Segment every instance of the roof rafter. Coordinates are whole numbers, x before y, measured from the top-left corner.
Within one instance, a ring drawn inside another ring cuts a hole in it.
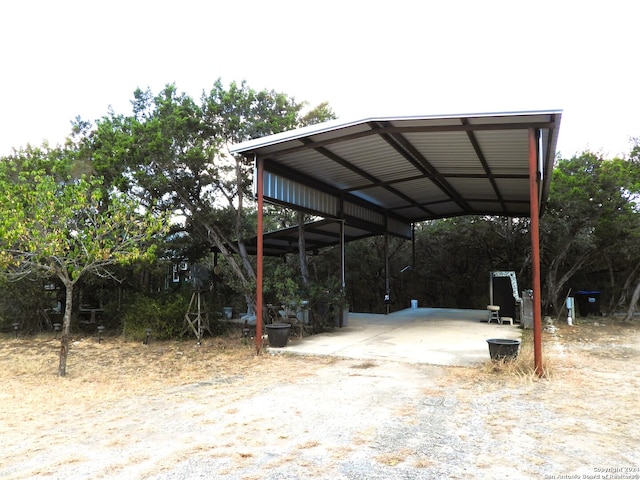
[[[444,193],[449,196],[463,209],[467,211],[471,210],[469,206],[452,186],[438,174],[438,170],[430,164],[428,160],[399,132],[390,134],[385,132],[379,135],[398,152],[418,169],[426,175],[429,175],[434,184]],[[384,129],[389,125],[385,125],[380,129]],[[378,132],[380,130],[374,129]]]
[[[482,150],[473,131],[468,129],[466,132],[472,146],[477,156],[487,175],[497,197],[503,209],[506,210],[506,206],[503,198],[484,155]],[[465,118],[460,119],[462,125],[468,125],[468,120]]]
[[[374,183],[380,183],[379,179],[360,168],[348,162],[338,155],[323,147],[315,147],[314,143],[305,138],[304,143],[319,153],[330,159],[351,171]],[[431,213],[429,210],[422,207],[411,198],[389,185],[382,185],[382,187],[413,206],[423,209],[427,215]]]
[[[530,132],[534,132],[538,158],[539,210],[544,211],[562,113],[559,109],[535,111],[423,116],[376,117],[355,121],[333,121],[244,142],[231,148],[232,153],[264,159],[265,199],[329,218],[336,218],[376,229],[385,228],[397,235],[405,235],[412,223],[449,216],[490,214],[526,218],[530,213]]]

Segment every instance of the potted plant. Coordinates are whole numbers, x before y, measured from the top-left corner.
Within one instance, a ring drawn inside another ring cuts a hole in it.
[[[345,290],[336,281],[323,285],[319,285],[312,289],[311,301],[314,331],[319,332],[331,330],[335,327],[342,327],[347,326],[349,305]]]
[[[265,293],[275,298],[276,305],[282,305],[282,310],[278,309],[282,316],[277,316],[276,320],[265,324],[270,348],[281,348],[287,345],[291,327],[291,323],[284,321],[291,315],[295,315],[296,310],[302,303],[301,297],[298,285],[291,277],[285,266],[277,267],[272,278],[269,282],[265,284]]]
[[[346,293],[337,279],[330,279],[325,282],[302,286],[295,280],[298,276],[297,272],[290,264],[282,263],[275,267],[264,287],[265,294],[271,298],[274,306],[271,311],[278,311],[277,315],[271,315],[271,322],[265,323],[270,347],[282,347],[286,345],[291,328],[292,323],[299,327],[301,335],[306,328],[311,328],[314,333],[329,331],[336,327],[343,327],[347,325],[349,307]]]

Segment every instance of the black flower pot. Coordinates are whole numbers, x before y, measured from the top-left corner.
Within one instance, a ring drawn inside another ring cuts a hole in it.
[[[286,346],[288,342],[289,334],[290,329],[291,325],[287,323],[274,323],[270,324],[266,324],[267,334],[270,347],[275,348],[281,348]]]
[[[512,360],[516,358],[519,350],[520,340],[504,339],[488,339],[487,342],[488,343],[490,356],[492,360]]]

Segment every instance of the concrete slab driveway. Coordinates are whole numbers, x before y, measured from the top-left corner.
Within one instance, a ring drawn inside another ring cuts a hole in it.
[[[291,341],[285,348],[269,350],[291,353],[314,355],[331,355],[339,357],[359,359],[383,359],[404,362],[440,365],[466,366],[490,359],[487,340],[491,338],[520,339],[522,332],[519,325],[487,323],[488,312],[484,310],[426,308],[416,308],[403,310],[386,315],[374,314],[350,313],[346,328],[337,328],[332,332],[314,335]]]

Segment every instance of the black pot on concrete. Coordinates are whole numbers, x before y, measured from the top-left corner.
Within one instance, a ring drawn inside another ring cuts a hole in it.
[[[290,329],[291,325],[287,323],[274,323],[270,324],[266,324],[267,334],[270,347],[277,348],[281,348],[286,346],[288,342],[289,334]]]
[[[488,342],[490,356],[492,360],[512,360],[516,358],[519,350],[520,340],[504,339],[487,339],[487,344]]]

